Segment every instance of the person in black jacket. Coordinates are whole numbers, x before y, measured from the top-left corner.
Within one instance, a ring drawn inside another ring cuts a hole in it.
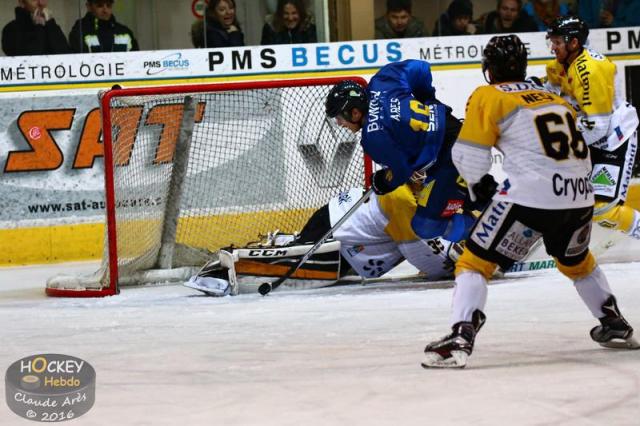
[[[19,0],[19,6],[15,8],[16,19],[10,22],[2,30],[2,49],[7,56],[42,55],[72,53],[63,32],[56,22],[47,6],[49,0]]]
[[[489,13],[485,18],[484,23],[481,27],[481,31],[486,34],[503,33],[538,32],[536,23],[526,12],[522,10],[522,0],[498,0],[496,10]]]
[[[261,45],[279,44],[312,43],[317,42],[316,26],[311,22],[311,18],[308,14],[303,0],[279,0],[277,4],[276,12],[264,25],[262,32]]]
[[[476,30],[475,26],[472,21],[473,13],[473,5],[471,0],[453,0],[449,5],[446,12],[441,15],[436,22],[432,36],[449,36],[468,35],[475,34]]]
[[[192,27],[191,34],[193,46],[197,48],[208,47],[223,47],[244,46],[244,35],[241,29],[235,13],[236,6],[234,0],[210,0],[206,9],[204,20],[195,22]]]
[[[69,35],[69,41],[73,52],[86,53],[138,51],[139,47],[132,31],[127,27],[117,22],[112,12],[112,9],[114,0],[88,0],[86,4],[88,12],[83,18],[76,21]]]

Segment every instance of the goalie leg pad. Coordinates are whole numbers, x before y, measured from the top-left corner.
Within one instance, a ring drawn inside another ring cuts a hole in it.
[[[403,260],[404,258],[395,242],[391,241],[381,243],[368,245],[362,244],[352,244],[346,243],[342,244],[341,251],[342,255],[357,274],[364,278],[378,278],[390,270]]]
[[[235,260],[233,267],[238,282],[242,284],[257,285],[265,282],[265,278],[281,277],[285,275],[289,270],[293,266],[305,256],[313,244],[304,244],[273,248],[242,248],[233,250],[233,256]],[[340,277],[340,242],[330,240],[321,245],[314,253],[291,277],[289,286],[297,286],[309,287],[313,281],[320,286],[332,284]]]

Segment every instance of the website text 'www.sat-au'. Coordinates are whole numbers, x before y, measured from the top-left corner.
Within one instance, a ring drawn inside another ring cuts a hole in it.
[[[101,211],[103,211],[106,207],[105,201],[83,200],[78,202],[56,203],[33,204],[27,206],[29,214],[63,212]],[[116,208],[125,208],[148,207],[160,205],[162,201],[162,197],[158,197],[154,198],[144,198],[120,200],[116,202]]]

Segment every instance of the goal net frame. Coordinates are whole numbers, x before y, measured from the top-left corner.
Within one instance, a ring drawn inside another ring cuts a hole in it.
[[[56,297],[101,297],[119,294],[121,284],[119,275],[116,212],[116,200],[114,174],[114,146],[111,110],[111,102],[115,97],[123,99],[140,96],[185,95],[185,105],[183,121],[188,114],[187,105],[189,95],[208,92],[227,92],[313,86],[331,86],[347,79],[354,80],[366,88],[367,82],[363,78],[354,76],[330,77],[219,83],[211,83],[131,88],[115,88],[101,93],[100,100],[103,136],[106,217],[104,254],[108,259],[103,259],[103,267],[107,271],[98,271],[90,277],[65,277],[67,285],[51,284],[55,277],[47,282],[46,295]],[[363,154],[363,186],[367,186],[366,178],[373,172],[373,164],[369,157]],[[159,282],[168,281],[165,274],[157,274],[149,270],[144,282]],[[180,271],[176,267],[174,280],[182,280],[193,272],[193,268]],[[183,139],[191,140],[191,133],[181,127],[177,144]],[[97,286],[87,285],[88,282],[100,284]],[[193,123],[193,110],[190,117]],[[169,269],[172,261],[169,257]],[[325,115],[324,108],[320,114]],[[159,253],[159,258],[164,254]]]

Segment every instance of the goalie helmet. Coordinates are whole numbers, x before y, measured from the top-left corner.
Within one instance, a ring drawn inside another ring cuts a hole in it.
[[[556,19],[549,27],[547,31],[547,38],[554,36],[562,36],[566,44],[572,39],[576,37],[581,47],[586,43],[589,33],[588,27],[583,20],[576,16],[564,16]]]
[[[335,85],[330,91],[326,100],[326,113],[328,117],[333,118],[341,115],[351,122],[351,112],[353,108],[358,108],[365,115],[368,110],[368,99],[364,88],[356,82],[351,80],[345,80]]]
[[[493,36],[483,50],[482,69],[488,82],[492,83],[497,83],[511,81],[524,81],[526,76],[527,58],[527,51],[523,42],[514,34],[503,36]],[[487,71],[491,72],[489,78],[487,78]]]

